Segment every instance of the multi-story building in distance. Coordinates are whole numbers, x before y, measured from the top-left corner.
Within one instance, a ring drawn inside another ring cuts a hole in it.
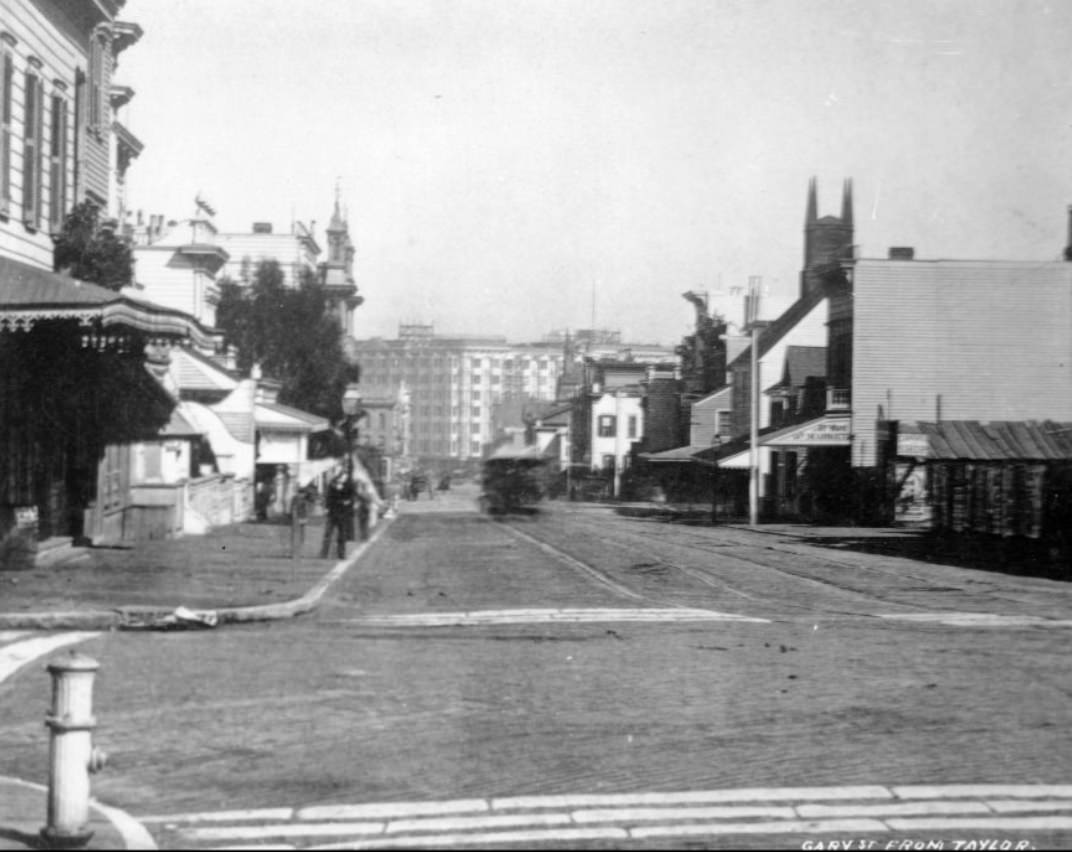
[[[562,368],[564,354],[560,342],[510,343],[502,336],[435,335],[433,325],[401,325],[397,340],[377,338],[358,342],[354,350],[361,365],[361,386],[396,387],[404,383],[411,397],[412,454],[425,461],[480,459],[486,446],[495,436],[493,405],[507,398],[526,398],[551,401],[555,398],[556,384]]]

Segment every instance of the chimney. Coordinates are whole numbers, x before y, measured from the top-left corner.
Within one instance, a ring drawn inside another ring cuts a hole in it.
[[[254,222],[252,226],[252,232],[255,234],[270,234],[274,231],[271,222]]]
[[[914,260],[914,247],[897,246],[899,247],[889,247],[888,257],[890,260],[909,261]]]

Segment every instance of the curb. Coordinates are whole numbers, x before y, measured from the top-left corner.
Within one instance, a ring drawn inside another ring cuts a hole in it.
[[[91,810],[95,811],[107,820],[122,839],[124,849],[133,850],[157,850],[158,846],[146,827],[124,811],[114,807],[105,805],[90,797],[89,804]],[[7,784],[27,789],[47,797],[49,790],[47,786],[7,776],[0,776],[0,785]]]
[[[108,610],[87,611],[20,613],[0,613],[0,629],[49,631],[54,630],[79,630],[94,631],[164,629],[169,625],[153,624],[173,614],[175,607],[137,607]],[[363,542],[347,557],[339,562],[307,592],[299,598],[278,603],[194,611],[196,615],[209,617],[217,625],[279,620],[306,614],[316,609],[325,594],[358,560],[378,539],[395,518],[386,516],[375,526],[369,539]]]

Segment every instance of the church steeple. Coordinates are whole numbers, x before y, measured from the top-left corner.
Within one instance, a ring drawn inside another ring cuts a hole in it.
[[[344,331],[352,334],[352,312],[364,299],[357,294],[357,288],[353,274],[355,251],[349,232],[348,221],[342,204],[340,183],[336,181],[333,213],[325,232],[327,240],[327,259],[319,265],[321,281],[327,290],[332,312],[336,314]]]
[[[852,179],[850,178],[844,180],[841,219],[842,225],[850,229],[854,228],[853,211],[853,196],[852,192],[853,188]]]
[[[815,224],[818,220],[817,209],[817,193],[816,178],[812,177],[809,181],[805,227],[807,228]]]
[[[817,184],[816,177],[809,179],[804,240],[804,264],[801,276],[801,297],[823,286],[823,277],[829,269],[852,257],[852,247],[854,243],[854,220],[851,178],[844,181],[840,217],[830,216],[818,217]]]

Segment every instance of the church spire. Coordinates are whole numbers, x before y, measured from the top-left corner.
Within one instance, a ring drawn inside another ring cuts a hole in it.
[[[345,221],[342,215],[341,208],[341,179],[337,178],[335,186],[335,194],[333,214],[327,230],[339,232],[345,230]]]
[[[853,206],[852,179],[850,177],[844,181],[842,205],[841,218],[842,225],[847,228],[852,229],[854,225],[853,216]]]
[[[812,177],[809,181],[805,227],[815,224],[818,220],[817,205],[817,193],[816,178]]]

